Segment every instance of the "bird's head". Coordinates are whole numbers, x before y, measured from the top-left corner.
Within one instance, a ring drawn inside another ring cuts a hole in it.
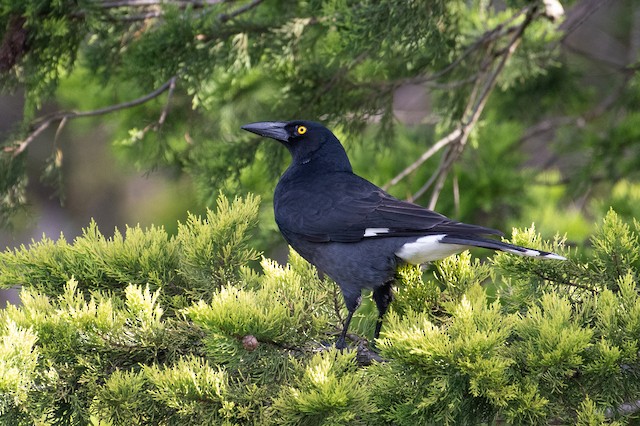
[[[245,125],[240,128],[261,136],[274,139],[285,145],[290,152],[296,164],[322,163],[333,170],[346,170],[351,171],[351,165],[341,144],[332,132],[321,124],[316,122],[300,120],[285,122],[278,121],[270,122],[258,122]]]

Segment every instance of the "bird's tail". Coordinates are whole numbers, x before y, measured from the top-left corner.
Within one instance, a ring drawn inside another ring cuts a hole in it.
[[[447,235],[439,242],[449,244],[454,244],[478,247],[502,251],[518,255],[545,259],[566,260],[566,258],[560,255],[554,253],[515,245],[508,243],[475,236],[457,236]]]

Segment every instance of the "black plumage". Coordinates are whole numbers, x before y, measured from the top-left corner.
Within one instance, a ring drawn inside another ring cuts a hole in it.
[[[471,246],[481,247],[541,258],[565,259],[559,255],[517,246],[488,238],[487,235],[501,235],[501,231],[455,221],[435,212],[414,204],[396,199],[372,183],[354,174],[344,148],[331,131],[318,123],[307,121],[259,122],[242,126],[244,130],[277,140],[287,147],[292,156],[292,163],[281,177],[274,194],[275,219],[284,238],[303,257],[335,281],[340,286],[349,313],[336,346],[340,348],[345,347],[345,339],[351,317],[359,305],[362,289],[371,288],[380,315],[374,337],[378,337],[383,317],[392,298],[392,285],[398,265],[403,262],[418,264],[442,258],[462,251]]]

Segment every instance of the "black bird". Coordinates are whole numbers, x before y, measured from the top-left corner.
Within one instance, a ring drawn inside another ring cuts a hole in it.
[[[319,123],[307,121],[259,122],[245,125],[241,129],[280,141],[291,153],[292,163],[280,178],[274,193],[275,219],[282,234],[288,243],[304,258],[334,280],[340,287],[349,313],[335,347],[344,348],[346,334],[353,314],[361,302],[361,289],[371,288],[379,313],[374,338],[378,337],[384,315],[392,299],[392,288],[397,266],[401,263],[421,264],[458,253],[472,246],[498,250],[525,256],[562,260],[566,259],[556,254],[518,246],[484,237],[488,235],[501,235],[501,231],[455,221],[435,212],[414,204],[396,199],[372,183],[353,173],[351,164],[342,145],[332,132]]]

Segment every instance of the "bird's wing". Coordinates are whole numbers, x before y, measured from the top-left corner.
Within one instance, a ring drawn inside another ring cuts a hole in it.
[[[310,241],[321,242],[353,242],[368,238],[378,238],[404,236],[420,236],[442,234],[469,235],[501,234],[498,230],[456,222],[440,214],[414,204],[396,199],[368,181],[349,173],[329,175],[325,180],[319,179],[299,184],[281,191],[276,198],[276,220],[282,231],[293,233]]]

